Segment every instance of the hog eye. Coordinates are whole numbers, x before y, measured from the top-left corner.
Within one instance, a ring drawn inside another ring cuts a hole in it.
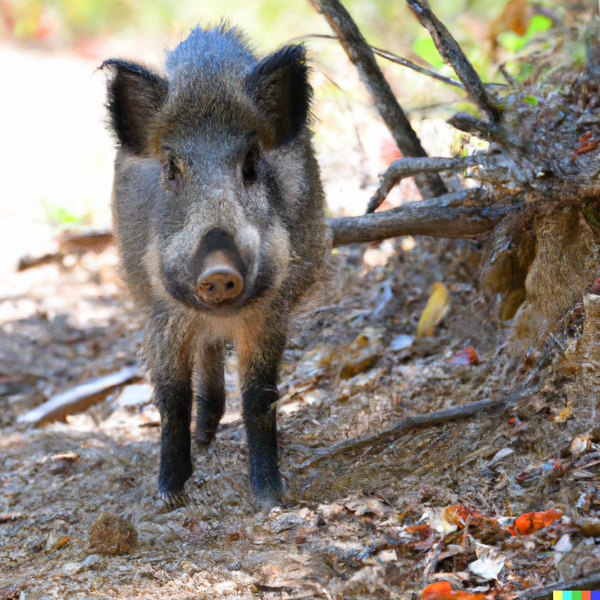
[[[583,209],[583,213],[588,222],[595,228],[600,229],[600,202],[592,202],[585,205]]]
[[[246,153],[242,165],[242,174],[245,184],[251,184],[257,179],[257,165],[259,158],[259,151],[257,146],[251,146]]]
[[[168,181],[172,182],[176,181],[180,173],[180,172],[175,163],[173,159],[170,159],[167,164],[165,170],[165,176]]]

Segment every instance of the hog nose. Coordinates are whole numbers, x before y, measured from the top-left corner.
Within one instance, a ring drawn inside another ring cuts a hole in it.
[[[197,283],[198,294],[202,301],[210,305],[217,305],[223,302],[232,300],[238,297],[242,292],[244,285],[243,277],[231,262],[221,255],[218,257],[212,257],[212,260],[206,261],[209,263],[199,277]]]

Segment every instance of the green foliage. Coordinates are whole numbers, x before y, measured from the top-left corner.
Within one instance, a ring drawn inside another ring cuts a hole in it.
[[[505,31],[498,35],[498,42],[508,51],[513,54],[517,53],[524,48],[536,34],[546,31],[552,27],[552,21],[546,16],[538,14],[532,17],[527,31],[524,36],[520,36],[512,31]]]
[[[532,106],[533,106],[537,105],[538,101],[533,95],[530,95],[526,96],[522,99],[523,101],[528,103]]]
[[[432,39],[428,34],[424,34],[416,39],[413,45],[413,51],[436,69],[441,69],[445,64],[442,58],[438,52]]]

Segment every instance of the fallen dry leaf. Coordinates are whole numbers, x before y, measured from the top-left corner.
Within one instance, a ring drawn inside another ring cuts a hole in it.
[[[576,436],[572,441],[569,448],[569,452],[574,455],[579,455],[583,454],[591,449],[591,444],[592,444],[590,435],[585,435],[581,436]]]
[[[492,551],[473,562],[468,565],[469,571],[482,578],[487,580],[498,579],[498,576],[505,564],[505,557],[501,555],[495,555],[493,549]]]
[[[460,590],[454,591],[448,581],[440,581],[431,584],[425,587],[422,592],[422,600],[485,600],[486,596],[480,593],[474,594]]]
[[[478,355],[476,351],[472,346],[468,346],[462,350],[457,351],[454,355],[450,360],[449,363],[456,366],[461,366],[476,365],[479,363],[479,359]]]
[[[556,520],[562,517],[562,511],[554,509],[550,509],[542,512],[532,512],[521,515],[515,519],[514,526],[509,526],[509,530],[513,536],[516,536],[516,532],[522,535],[528,535],[533,533],[544,527],[549,525]]]
[[[415,338],[417,340],[433,335],[436,327],[449,310],[449,293],[447,288],[440,282],[435,282],[432,288],[432,292],[429,298],[419,321]]]
[[[465,506],[461,505],[455,505],[444,508],[442,514],[443,517],[447,522],[457,526],[461,529],[465,527],[466,522],[470,518],[469,524],[476,527],[484,519],[484,515]]]

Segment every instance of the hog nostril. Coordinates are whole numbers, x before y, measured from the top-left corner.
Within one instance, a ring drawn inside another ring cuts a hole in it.
[[[232,301],[240,295],[244,286],[243,276],[230,264],[213,264],[210,267],[204,270],[197,280],[197,293],[200,299],[205,303],[213,306],[228,301]]]

